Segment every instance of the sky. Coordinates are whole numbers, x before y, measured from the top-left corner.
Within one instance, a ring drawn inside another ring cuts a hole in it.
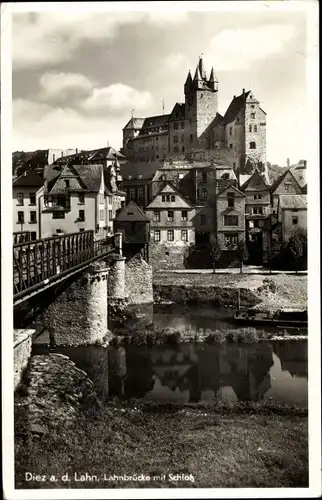
[[[263,11],[181,11],[171,12],[169,7],[160,12],[134,11],[93,12],[57,10],[53,12],[34,12],[14,13],[12,18],[13,36],[12,41],[13,63],[12,85],[13,99],[13,150],[31,151],[36,149],[59,148],[95,149],[109,145],[119,149],[122,145],[122,129],[130,118],[133,109],[134,116],[141,117],[162,114],[162,103],[164,99],[164,112],[169,113],[176,102],[184,102],[183,86],[189,69],[194,72],[199,57],[202,53],[209,74],[212,65],[219,82],[219,113],[224,114],[233,96],[241,93],[243,88],[251,90],[267,114],[267,160],[285,166],[287,156],[294,163],[308,156],[307,127],[307,43],[306,12],[279,12],[269,8]]]

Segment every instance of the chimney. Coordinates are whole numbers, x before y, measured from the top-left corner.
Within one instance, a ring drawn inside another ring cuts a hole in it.
[[[76,150],[76,154],[78,154],[78,148],[76,148],[75,152]]]
[[[291,159],[287,158],[287,168],[291,167],[290,166],[290,160]]]
[[[245,88],[243,88],[242,90],[243,96],[245,93]]]
[[[307,160],[304,160],[304,166],[306,169],[307,165]]]
[[[107,140],[107,147],[109,147],[109,140]]]

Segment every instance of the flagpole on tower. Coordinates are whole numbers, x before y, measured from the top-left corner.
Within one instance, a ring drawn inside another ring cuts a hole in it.
[[[162,113],[164,116],[164,97],[162,100]]]

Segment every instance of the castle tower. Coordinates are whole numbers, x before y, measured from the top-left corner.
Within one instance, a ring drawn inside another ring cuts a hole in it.
[[[218,83],[212,68],[208,81],[202,57],[200,57],[192,80],[190,70],[184,87],[185,99],[185,134],[186,150],[197,148],[209,148],[206,130],[215,117],[218,110]]]

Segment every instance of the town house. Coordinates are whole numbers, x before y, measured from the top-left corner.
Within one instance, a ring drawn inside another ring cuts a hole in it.
[[[179,191],[168,181],[149,205],[146,208],[145,212],[150,221],[150,243],[149,258],[154,267],[163,268],[184,268],[185,264],[185,260],[189,252],[189,248],[195,243],[195,232],[193,224],[193,218],[195,214],[195,209],[193,205],[181,195]]]
[[[12,187],[13,191],[13,239],[14,243],[31,240],[35,240],[39,238],[39,220],[40,220],[38,208],[40,199],[43,194],[43,189],[44,181],[33,169],[29,169],[21,176],[14,180]]]

